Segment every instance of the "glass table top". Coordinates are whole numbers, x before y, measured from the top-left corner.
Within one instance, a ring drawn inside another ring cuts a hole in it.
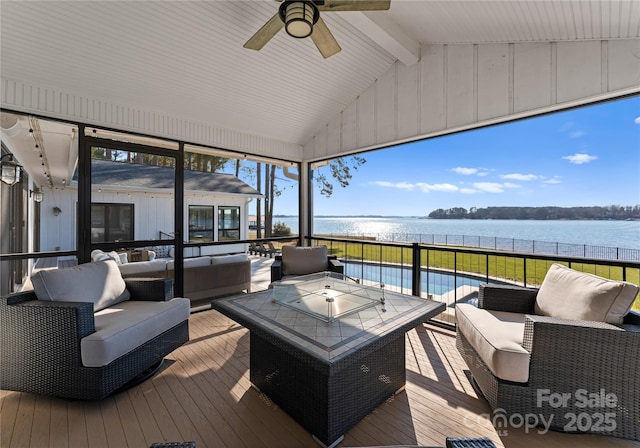
[[[341,274],[325,272],[296,277],[295,283],[286,281],[273,283],[272,300],[277,303],[326,322],[330,322],[337,318],[343,317],[385,303],[384,284],[379,287],[371,286],[364,286],[353,280]]]
[[[274,335],[319,359],[330,362],[335,362],[387,335],[395,334],[399,329],[408,330],[436,315],[444,310],[445,304],[396,292],[376,286],[363,285],[341,274],[319,273],[273,283],[271,289],[212,300],[211,306],[252,331],[257,330]]]

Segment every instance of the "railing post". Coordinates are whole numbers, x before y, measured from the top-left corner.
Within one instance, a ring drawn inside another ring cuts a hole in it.
[[[360,258],[361,266],[361,278],[364,279],[364,242],[361,242],[361,260]]]
[[[489,256],[488,253],[485,257],[486,265],[486,282],[488,285],[489,281]]]
[[[420,259],[420,255],[421,251],[418,243],[412,243],[412,295],[417,296],[421,296],[421,280],[420,276],[421,272]]]

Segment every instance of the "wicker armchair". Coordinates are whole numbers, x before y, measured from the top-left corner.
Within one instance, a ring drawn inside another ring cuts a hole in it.
[[[539,290],[497,285],[480,285],[478,309],[500,311],[514,315],[521,314],[524,322],[522,345],[529,357],[528,381],[524,383],[506,380],[495,375],[479,354],[471,341],[475,335],[458,327],[456,345],[467,364],[477,386],[497,415],[502,414],[505,422],[508,416],[515,414],[525,417],[534,416],[541,422],[550,422],[544,427],[570,432],[591,432],[640,441],[640,316],[632,312],[626,315],[622,324],[615,324],[583,320],[572,320],[536,315],[534,307]]]
[[[0,388],[5,389],[74,399],[97,400],[112,394],[162,362],[162,358],[188,340],[188,318],[103,367],[84,367],[81,355],[81,340],[96,331],[94,316],[94,304],[87,302],[50,301],[38,300],[33,290],[0,298],[0,338],[2,342],[0,355]],[[173,298],[172,281],[168,279],[125,279],[126,285],[131,295],[131,301],[165,301]]]
[[[275,259],[271,266],[271,282],[280,281],[286,276],[296,276],[310,274],[318,272],[327,271],[335,272],[340,274],[344,274],[344,265],[334,256],[327,255],[327,246],[306,247],[288,246],[282,246],[282,255],[275,255]]]

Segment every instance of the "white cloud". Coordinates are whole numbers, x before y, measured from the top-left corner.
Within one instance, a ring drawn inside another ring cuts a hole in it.
[[[581,164],[585,164],[597,159],[598,158],[597,156],[581,153],[575,153],[577,154],[562,157],[562,159],[568,160],[570,163],[579,165]]]
[[[636,118],[635,118],[634,122],[637,124],[640,124],[640,116]]]
[[[553,177],[555,178],[548,179],[543,181],[544,184],[560,184],[561,182],[560,178],[557,176]]]
[[[415,183],[401,182],[375,181],[369,183],[380,187],[400,189],[410,191],[419,190],[425,193],[434,192],[473,194],[485,192],[494,193],[502,193],[507,189],[511,189],[522,188],[518,184],[507,182],[503,183],[485,182],[472,183],[473,188],[467,187],[462,188],[450,183],[442,183],[432,184],[419,182]]]
[[[503,193],[507,189],[514,189],[521,188],[521,186],[517,184],[508,182],[504,183],[486,182],[478,182],[473,184],[474,188],[480,192],[495,193]]]
[[[580,130],[576,130],[578,131],[573,131],[569,133],[570,138],[577,138],[581,137],[585,135],[585,132]]]
[[[390,188],[394,188],[412,191],[415,189],[419,189],[424,192],[436,191],[445,192],[455,192],[460,190],[460,188],[452,184],[445,183],[439,184],[416,183],[400,182],[396,183],[385,181],[375,181],[370,183],[382,187]]]
[[[484,192],[495,193],[500,193],[504,192],[504,185],[499,183],[485,182],[478,182],[473,184],[473,185],[476,189]]]
[[[531,181],[539,179],[539,176],[533,174],[529,174],[511,173],[513,174],[508,174],[500,176],[504,179],[512,180],[525,181]]]
[[[483,172],[479,172],[478,175],[480,177],[484,177],[488,176],[489,173],[485,171]]]
[[[419,183],[415,185],[420,188],[424,192],[436,191],[443,192],[456,192],[460,190],[460,188],[452,184],[445,183],[439,184],[433,184]]]
[[[409,190],[413,190],[415,187],[415,185],[410,183],[404,182],[394,183],[386,181],[373,181],[372,184],[383,187],[394,188]]]
[[[451,170],[453,172],[463,175],[472,175],[478,173],[479,170],[476,168],[474,168],[456,167]]]

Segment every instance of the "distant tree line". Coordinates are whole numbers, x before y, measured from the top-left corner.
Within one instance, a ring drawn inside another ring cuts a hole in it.
[[[428,217],[434,219],[506,219],[529,220],[578,220],[582,219],[589,220],[617,220],[640,219],[640,205],[630,206],[609,205],[609,206],[575,207],[556,207],[552,206],[540,207],[497,207],[477,208],[473,207],[468,210],[460,207],[445,209],[438,209],[431,212]]]

